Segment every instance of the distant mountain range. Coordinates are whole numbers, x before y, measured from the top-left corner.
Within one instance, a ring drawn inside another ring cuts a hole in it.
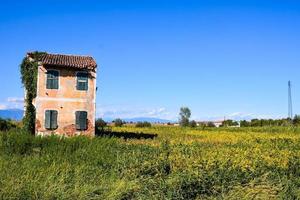
[[[24,111],[20,109],[7,109],[5,110],[0,110],[0,118],[7,119],[18,120],[16,121],[22,120]]]

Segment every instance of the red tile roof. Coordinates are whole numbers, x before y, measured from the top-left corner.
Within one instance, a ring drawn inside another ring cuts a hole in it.
[[[43,65],[67,67],[78,68],[83,69],[94,70],[97,66],[97,65],[94,59],[90,56],[69,55],[57,54],[53,54],[45,53],[39,57],[39,60]],[[28,53],[29,58],[32,54],[33,53]]]

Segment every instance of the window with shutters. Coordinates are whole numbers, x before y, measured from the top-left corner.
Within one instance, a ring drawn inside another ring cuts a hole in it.
[[[88,90],[88,73],[84,72],[77,72],[77,90]]]
[[[51,130],[57,129],[58,126],[57,121],[58,112],[55,110],[46,110],[45,113],[45,128]]]
[[[47,73],[47,79],[46,88],[49,89],[58,89],[59,87],[59,72],[56,70],[48,70]]]
[[[87,112],[85,111],[76,111],[75,116],[76,114],[75,118],[76,116],[76,129],[79,130],[86,130],[87,128]]]

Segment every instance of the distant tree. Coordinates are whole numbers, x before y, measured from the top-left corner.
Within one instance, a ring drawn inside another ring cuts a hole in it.
[[[226,120],[222,122],[222,127],[234,126],[238,126],[240,124],[236,121],[235,121],[228,119],[230,120]]]
[[[239,126],[239,123],[237,121],[233,121],[231,125],[232,126]]]
[[[107,125],[107,123],[101,118],[100,118],[96,120],[95,125],[98,130],[103,130]]]
[[[287,119],[282,119],[282,122],[281,120],[282,125],[280,126],[290,126],[291,125],[291,121],[288,117]]]
[[[126,123],[119,118],[118,118],[114,120],[114,125],[117,127],[119,127],[124,126],[122,125]]]
[[[207,125],[207,127],[216,127],[216,125],[212,122],[208,122]]]
[[[221,125],[221,127],[225,127],[229,126],[230,121],[228,120],[224,120]]]
[[[190,123],[190,127],[194,128],[197,127],[197,122],[194,120],[193,119]]]
[[[258,122],[259,126],[263,126],[261,127],[268,126],[272,126],[273,124],[273,120],[271,119],[262,119],[258,120]]]
[[[207,128],[207,124],[203,122],[199,122],[198,124],[200,128],[204,130],[205,128],[206,126]]]
[[[300,115],[295,115],[295,117],[293,119],[293,125],[298,126],[300,125]]]
[[[189,120],[191,116],[191,112],[189,108],[187,107],[182,107],[180,108],[179,119],[179,124],[184,127],[189,125]]]
[[[248,122],[244,120],[240,122],[241,127],[245,127],[249,126],[254,127],[258,127],[275,126],[290,126],[292,121],[293,124],[297,123],[297,119],[291,121],[291,120],[287,118],[288,119],[257,119],[253,119],[249,122]],[[300,117],[299,118],[300,120]]]
[[[277,119],[273,121],[273,125],[276,126],[282,126],[284,122],[283,121],[282,119]]]
[[[137,124],[135,126],[139,128],[150,127],[151,127],[151,123],[149,122],[148,122],[144,121],[146,122],[137,122]]]
[[[240,126],[243,127],[250,127],[251,125],[249,121],[243,120],[241,121],[240,122]]]
[[[296,125],[294,126],[300,125],[300,115],[296,115],[292,120],[288,118],[278,119],[253,119],[249,122],[250,121],[243,120],[240,122],[240,126],[243,127],[256,127],[279,126],[287,126]]]
[[[257,119],[252,119],[251,122],[251,126],[254,127],[258,127],[262,126],[261,120]]]

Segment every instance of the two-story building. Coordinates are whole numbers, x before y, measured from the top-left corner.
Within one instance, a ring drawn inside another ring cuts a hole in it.
[[[36,134],[38,135],[57,134],[70,136],[77,135],[83,135],[94,136],[95,132],[96,80],[96,71],[97,65],[94,59],[89,56],[50,54],[47,53],[42,55],[38,63],[37,88],[37,95],[33,102],[36,109]],[[31,59],[31,52],[26,55]]]

